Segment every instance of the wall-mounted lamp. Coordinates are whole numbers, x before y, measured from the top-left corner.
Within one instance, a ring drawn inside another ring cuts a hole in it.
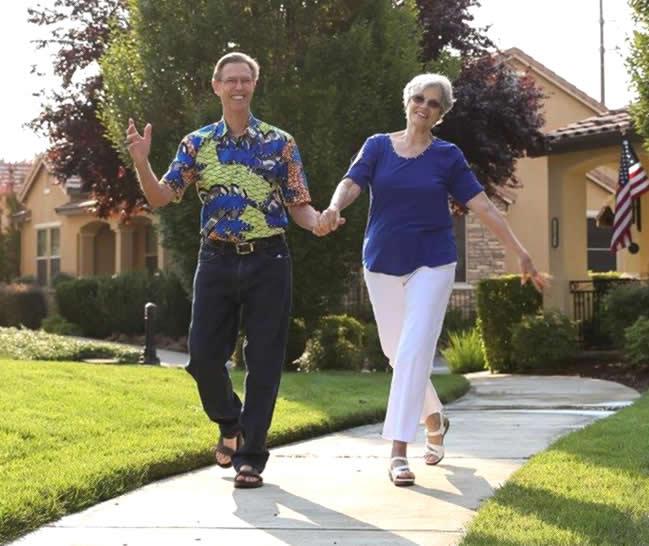
[[[551,244],[552,248],[558,248],[559,244],[559,220],[556,216],[551,219]]]

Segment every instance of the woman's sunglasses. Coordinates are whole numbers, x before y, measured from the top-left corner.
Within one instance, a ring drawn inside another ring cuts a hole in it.
[[[434,109],[439,109],[441,106],[440,102],[435,99],[428,99],[427,101],[423,95],[416,94],[411,97],[411,99],[414,103],[418,105],[426,104],[429,108]]]

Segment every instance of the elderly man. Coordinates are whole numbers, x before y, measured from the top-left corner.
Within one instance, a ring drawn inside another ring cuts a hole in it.
[[[201,242],[194,282],[189,344],[190,359],[187,369],[195,379],[205,413],[220,427],[220,438],[215,448],[217,464],[226,468],[233,465],[237,473],[233,486],[240,488],[260,487],[263,483],[261,475],[269,456],[266,440],[277,396],[285,353],[291,301],[291,260],[285,237],[289,214],[298,225],[319,235],[328,232],[318,227],[319,214],[312,206],[300,155],[294,139],[287,133],[252,116],[250,107],[259,75],[259,64],[244,53],[228,53],[216,63],[211,86],[222,103],[223,119],[188,134],[182,141],[168,170],[159,181],[148,161],[151,144],[152,127],[147,123],[141,135],[131,119],[126,132],[128,148],[143,191],[150,205],[157,208],[180,200],[188,186],[195,185],[202,203],[200,236]],[[244,405],[233,390],[226,364],[235,347],[241,319],[246,338],[244,353],[247,370]]]

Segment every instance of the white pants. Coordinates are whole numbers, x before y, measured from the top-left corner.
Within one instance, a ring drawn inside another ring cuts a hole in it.
[[[394,369],[393,373],[383,434],[384,439],[406,442],[414,442],[419,422],[423,422],[428,415],[442,411],[442,404],[430,380],[430,376],[437,344],[454,281],[456,263],[435,267],[422,267],[407,275],[397,276],[364,271],[365,279],[373,309],[382,349]]]

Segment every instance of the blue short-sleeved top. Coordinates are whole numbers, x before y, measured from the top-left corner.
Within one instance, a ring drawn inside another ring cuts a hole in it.
[[[246,132],[238,138],[232,136],[224,119],[193,132],[186,136],[180,144],[177,154],[160,183],[169,186],[175,193],[175,201],[179,202],[188,186],[195,184],[202,204],[201,217],[201,234],[206,237],[237,242],[273,236],[284,232],[288,224],[286,206],[310,203],[310,196],[298,148],[290,134],[255,118],[251,114]]]
[[[461,150],[452,143],[436,138],[423,153],[413,158],[405,158],[397,155],[388,134],[377,134],[367,139],[345,175],[362,188],[370,190],[370,207],[363,247],[363,264],[370,271],[394,275],[405,275],[423,266],[435,267],[458,261],[448,197],[452,196],[457,201],[464,204],[483,190],[469,166]]]

